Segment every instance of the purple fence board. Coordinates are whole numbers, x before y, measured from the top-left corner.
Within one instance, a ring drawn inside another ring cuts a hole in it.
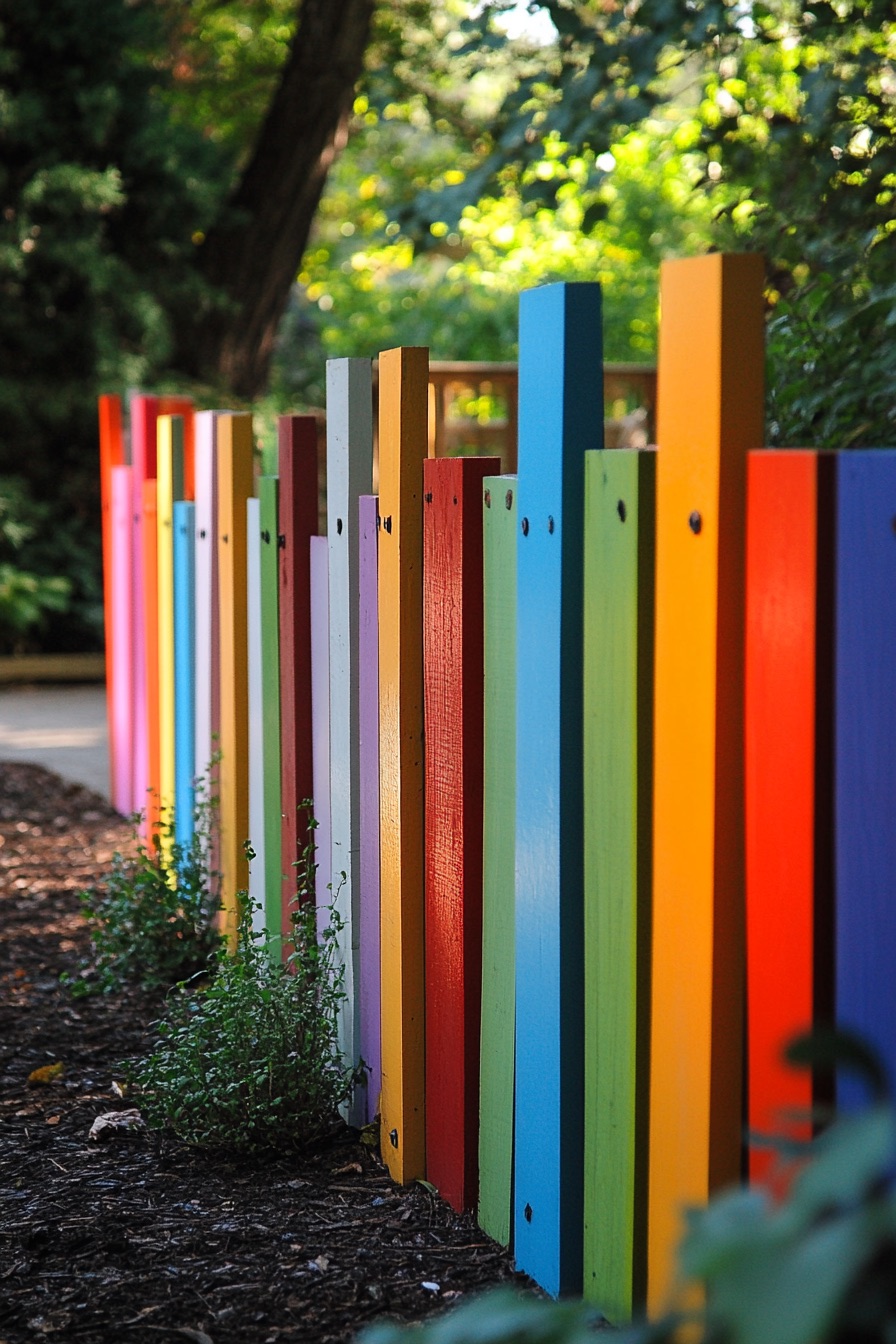
[[[132,469],[126,465],[111,468],[111,512],[110,591],[112,618],[110,623],[111,645],[109,653],[113,667],[111,717],[112,726],[111,781],[112,802],[117,811],[128,816],[134,809],[132,767],[133,745],[133,633],[132,610],[133,599],[132,576],[133,543],[132,504]]]
[[[366,1122],[371,1122],[377,1111],[381,1084],[380,1025],[380,868],[379,841],[379,699],[378,666],[377,496],[367,495],[359,498],[359,701],[360,843],[359,872],[360,894],[360,950],[359,981],[355,992],[359,996],[360,1056],[368,1067]]]
[[[312,723],[313,789],[313,815],[317,824],[314,837],[316,848],[316,865],[315,896],[318,909],[318,926],[323,927],[328,921],[325,911],[332,904],[331,881],[331,850],[329,752],[329,622],[328,599],[328,542],[326,537],[315,536],[310,539]]]

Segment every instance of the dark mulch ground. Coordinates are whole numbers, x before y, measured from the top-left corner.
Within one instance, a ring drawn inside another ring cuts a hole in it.
[[[344,1341],[377,1316],[413,1321],[488,1284],[515,1279],[508,1254],[420,1186],[396,1188],[377,1159],[349,1130],[317,1156],[244,1163],[207,1155],[154,1134],[96,1144],[87,1135],[96,1116],[134,1105],[111,1086],[122,1078],[122,1062],[146,1049],[160,1002],[139,993],[75,1000],[57,980],[61,971],[74,972],[88,945],[77,893],[100,880],[113,852],[130,845],[129,827],[100,798],[36,766],[2,764],[0,773],[0,1344],[45,1338],[86,1344],[157,1344],[163,1337],[226,1344],[297,1340]],[[61,1078],[41,1087],[27,1085],[32,1070],[59,1061],[65,1066]]]

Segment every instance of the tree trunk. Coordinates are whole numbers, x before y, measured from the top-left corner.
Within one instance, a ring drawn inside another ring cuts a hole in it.
[[[360,76],[375,0],[302,0],[298,26],[283,73],[251,158],[218,221],[209,232],[198,256],[199,269],[218,297],[183,334],[179,365],[197,376],[222,384],[238,395],[251,400],[265,389],[277,330],[304,251],[330,166],[345,142],[356,82]]]

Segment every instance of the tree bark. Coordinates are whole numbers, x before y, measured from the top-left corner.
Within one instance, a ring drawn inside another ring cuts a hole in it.
[[[355,86],[361,73],[375,0],[302,0],[297,29],[278,88],[250,159],[221,216],[201,246],[197,264],[214,295],[207,309],[182,334],[178,364],[194,375],[225,386],[238,395],[251,400],[265,389],[277,330],[307,242],[329,169],[345,142]]]

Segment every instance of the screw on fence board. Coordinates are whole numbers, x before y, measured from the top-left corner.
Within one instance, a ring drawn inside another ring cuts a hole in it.
[[[398,1149],[399,1138],[397,1129],[394,1128],[390,1131],[389,1136],[390,1142],[395,1149]]]
[[[286,549],[286,534],[279,534],[277,539],[279,549]]]
[[[484,495],[484,501],[487,508],[491,508],[491,494],[490,490],[485,490]]]
[[[533,1214],[533,1211],[530,1204],[527,1203],[524,1209],[524,1217],[527,1223],[531,1223]]]
[[[338,535],[341,535],[343,530],[343,521],[341,518],[337,518],[336,523],[336,530]]]
[[[270,544],[271,540],[271,535],[269,529],[264,529],[261,533],[261,537],[262,541],[266,544]]]
[[[200,539],[205,539],[207,535],[206,528],[201,528],[198,535]]]
[[[391,534],[392,528],[392,520],[391,516],[386,516],[388,517],[383,518],[382,523],[383,528],[387,533]]]
[[[222,542],[225,544],[229,543],[229,535],[227,534],[223,534],[222,538]]]
[[[688,523],[690,529],[694,535],[699,535],[702,529],[702,517],[699,511],[694,510],[689,516]]]
[[[548,516],[548,530],[549,534],[553,534],[555,526],[553,516]]]
[[[617,513],[621,522],[625,523],[627,516],[627,509],[624,500],[620,499],[617,504]]]
[[[521,529],[524,536],[528,536],[529,527],[529,523],[528,518],[524,517],[521,521]]]
[[[424,499],[426,504],[431,504],[433,499],[432,492],[425,492]]]
[[[513,490],[507,490],[505,497],[505,506],[507,510],[511,509],[513,501]]]

